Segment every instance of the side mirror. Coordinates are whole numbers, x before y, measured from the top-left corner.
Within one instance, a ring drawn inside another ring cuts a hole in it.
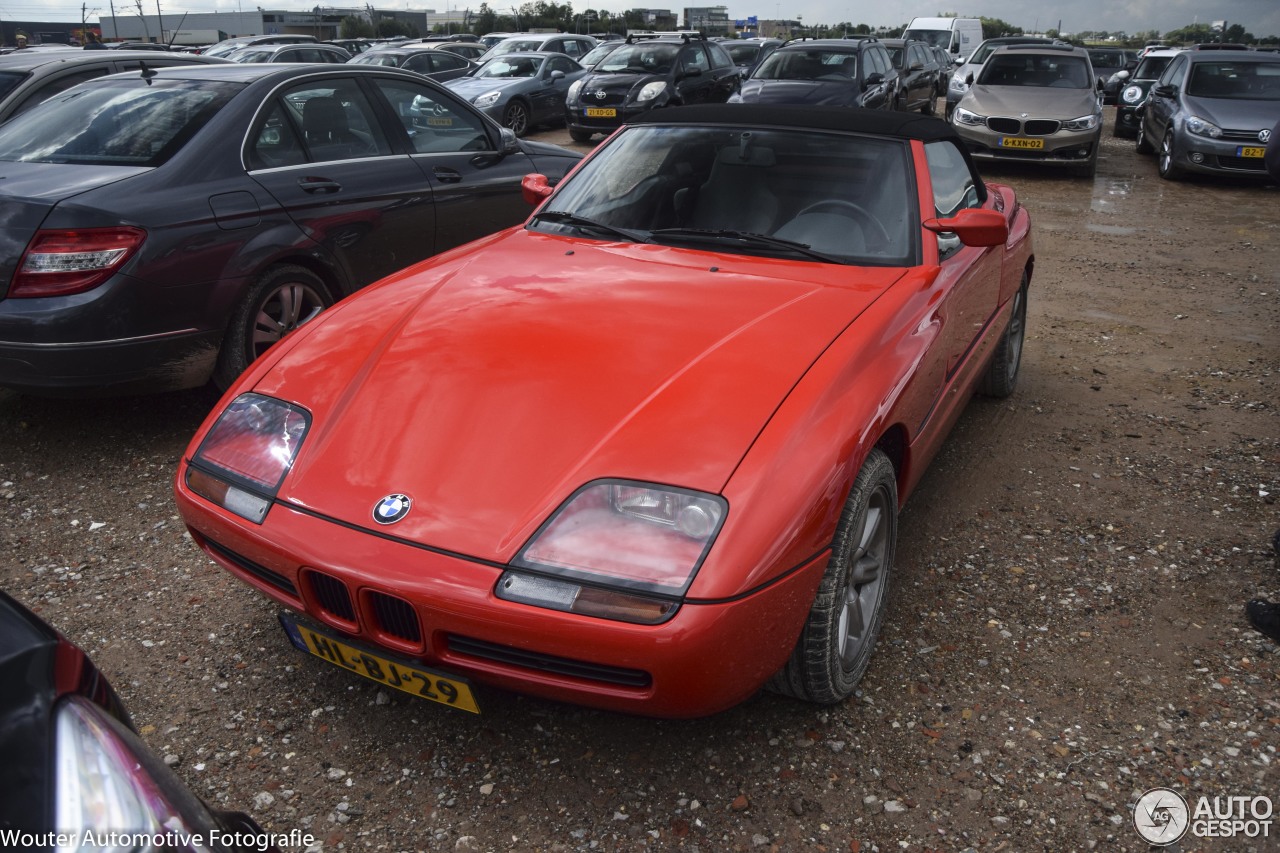
[[[566,75],[564,71],[558,69],[550,72],[550,80],[554,81],[559,80],[565,78]]]
[[[967,86],[971,86],[974,84],[975,76],[971,71],[966,77],[965,82]]]
[[[869,75],[868,75],[864,82],[864,89],[883,83],[885,80],[885,75],[879,72],[875,72]]]
[[[702,74],[702,69],[697,67],[685,68],[681,73],[681,79],[684,79],[701,76]]]
[[[519,141],[515,133],[510,129],[506,127],[500,127],[500,149],[503,155],[516,153],[520,150]]]
[[[545,175],[535,173],[524,176],[521,182],[522,199],[532,207],[536,207],[551,195],[553,189],[550,185],[548,179]]]
[[[908,69],[910,71],[917,71],[922,70],[924,66],[923,63],[917,61],[911,64]]]
[[[967,208],[958,212],[954,217],[929,219],[923,223],[923,227],[935,233],[954,233],[964,245],[977,247],[1002,245],[1008,238],[1008,224],[1003,213],[991,210]]]
[[[1156,85],[1151,88],[1150,94],[1162,97],[1174,97],[1176,93],[1176,89],[1173,86],[1165,84],[1167,85]]]

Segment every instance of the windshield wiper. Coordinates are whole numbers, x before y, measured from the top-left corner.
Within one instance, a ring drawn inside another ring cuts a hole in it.
[[[593,229],[618,236],[632,242],[643,243],[652,242],[644,232],[635,231],[603,223],[566,211],[544,211],[537,214],[534,219],[566,224],[583,229]]]
[[[751,232],[721,229],[664,228],[651,231],[650,238],[660,241],[664,239],[716,242],[731,240],[754,246],[772,248],[796,253],[813,259],[836,264],[848,264],[848,259],[813,250],[809,244]]]

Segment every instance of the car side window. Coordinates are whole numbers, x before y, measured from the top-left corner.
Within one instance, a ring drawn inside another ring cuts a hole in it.
[[[565,57],[556,56],[549,59],[546,64],[546,72],[548,77],[552,71],[561,71],[567,74],[574,70],[574,65],[573,61]]]
[[[409,56],[403,61],[400,67],[413,72],[421,74],[429,74],[433,70],[433,66],[430,55],[425,52]]]
[[[1188,64],[1185,56],[1177,56],[1165,70],[1158,81],[1158,85],[1169,85],[1179,89],[1185,76]]]
[[[682,73],[687,73],[695,69],[701,70],[704,74],[710,70],[710,63],[704,51],[697,45],[689,45],[682,50],[680,56],[680,65]]]
[[[433,70],[438,72],[443,71],[455,70],[465,66],[466,61],[461,57],[451,53],[437,50],[432,52],[432,62]]]
[[[726,50],[718,44],[714,43],[708,43],[706,47],[709,54],[712,67],[719,69],[723,69],[735,66],[734,61]],[[770,48],[762,48],[762,52],[763,56],[767,56],[773,50]]]
[[[981,198],[977,182],[964,156],[951,140],[926,143],[925,150],[933,191],[935,214],[938,218],[950,218],[963,209],[981,206]],[[962,245],[959,239],[952,234],[937,234],[939,256],[945,258],[959,249]]]
[[[375,84],[398,117],[413,146],[415,153],[450,153],[494,150],[494,145],[487,132],[484,118],[441,92],[405,81],[379,79]]]
[[[370,104],[353,81],[340,83],[327,80],[322,86],[310,82],[285,90],[276,99],[253,139],[249,155],[251,168],[266,168],[293,165],[303,162],[320,162],[363,158],[392,154],[391,148]],[[302,159],[298,160],[298,148],[304,153]]]

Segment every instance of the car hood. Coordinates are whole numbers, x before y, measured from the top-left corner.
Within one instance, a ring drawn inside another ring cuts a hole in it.
[[[0,161],[0,209],[4,210],[0,223],[0,281],[10,281],[26,246],[54,207],[84,193],[153,170],[149,168]]]
[[[1280,115],[1280,106],[1274,101],[1267,101],[1196,97],[1187,95],[1183,102],[1188,113],[1207,120],[1225,130],[1258,132],[1264,129],[1271,129]]]
[[[835,83],[801,80],[766,80],[748,79],[742,83],[740,96],[743,103],[851,106],[856,103],[860,94],[850,83]]]
[[[483,78],[461,77],[444,82],[443,85],[469,100],[491,91],[497,90],[502,91],[517,89],[521,85],[536,81],[532,78]]]
[[[1025,113],[1031,118],[1068,120],[1098,112],[1098,100],[1095,88],[1069,88],[974,85],[966,94],[958,106],[982,115],[995,116],[1019,116]]]
[[[279,497],[346,524],[373,529],[372,507],[387,494],[404,493],[414,501],[414,511],[395,526],[394,535],[477,558],[506,562],[563,500],[587,481],[613,477],[719,492],[779,404],[823,350],[903,272],[707,253],[652,245],[587,242],[514,229],[406,270],[343,303],[282,345],[279,359],[254,385],[258,392],[304,405],[313,422]]]

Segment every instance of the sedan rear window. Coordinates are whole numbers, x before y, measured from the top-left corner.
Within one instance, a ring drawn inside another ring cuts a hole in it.
[[[17,161],[153,167],[166,162],[188,141],[244,86],[240,83],[145,80],[138,78],[97,82],[75,87],[0,125],[0,161]]]

